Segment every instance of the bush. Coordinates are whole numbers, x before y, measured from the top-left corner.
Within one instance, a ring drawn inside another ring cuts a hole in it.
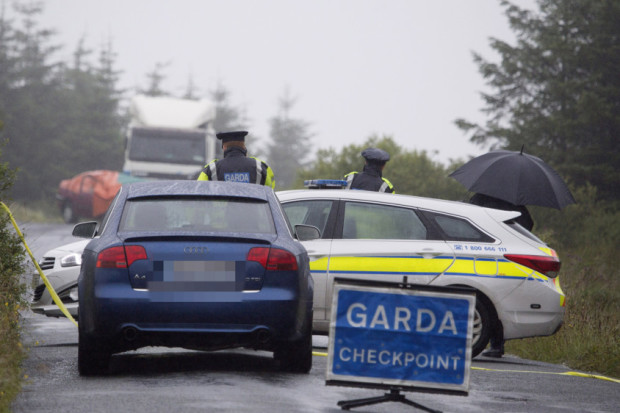
[[[12,401],[20,391],[21,385],[21,363],[25,356],[25,352],[21,346],[20,339],[19,310],[27,305],[24,296],[26,286],[21,281],[21,277],[25,272],[25,252],[20,240],[16,234],[8,215],[2,207],[0,213],[0,412],[8,411]],[[3,196],[12,185],[14,174],[5,163],[0,163],[0,201],[6,202]]]
[[[543,237],[558,253],[562,262],[560,281],[566,297],[566,313],[563,327],[555,336],[511,341],[507,342],[506,350],[523,357],[549,362],[566,364],[572,368],[609,375],[613,377],[620,377],[620,295],[620,272],[617,262],[617,246],[620,239],[620,214],[613,205],[591,201],[595,192],[590,188],[585,188],[575,193],[579,203],[559,213],[551,210],[542,211],[537,220],[537,226],[542,215],[550,217],[540,228]]]

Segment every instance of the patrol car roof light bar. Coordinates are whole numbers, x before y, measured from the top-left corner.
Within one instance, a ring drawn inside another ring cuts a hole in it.
[[[304,180],[304,186],[310,189],[342,189],[346,186],[347,182],[346,180],[324,179],[318,179],[314,180]]]

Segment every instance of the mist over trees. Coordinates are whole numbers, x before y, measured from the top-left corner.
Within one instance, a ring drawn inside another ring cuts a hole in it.
[[[521,149],[547,160],[575,188],[585,188],[602,200],[617,201],[620,176],[616,172],[620,159],[620,45],[620,3],[609,0],[540,0],[538,12],[524,10],[503,1],[510,24],[517,36],[516,46],[494,38],[490,44],[500,57],[498,62],[486,60],[478,53],[473,56],[491,91],[484,94],[486,121],[479,125],[460,118],[456,122],[473,142],[513,150]],[[18,171],[12,193],[17,200],[53,199],[59,182],[85,170],[102,169],[119,170],[122,166],[124,141],[123,134],[127,121],[122,104],[131,94],[140,92],[156,96],[172,96],[165,86],[167,62],[157,61],[140,86],[131,91],[118,89],[120,75],[112,42],[93,50],[82,39],[75,45],[72,60],[66,63],[55,57],[61,46],[56,43],[54,30],[40,27],[37,22],[43,10],[43,1],[15,5],[10,19],[4,7],[0,11],[0,118],[5,124],[0,140],[6,142],[1,159]],[[178,95],[189,99],[210,98],[216,105],[215,129],[219,131],[242,129],[251,131],[247,141],[250,156],[264,157],[275,171],[278,189],[301,187],[305,178],[340,178],[346,173],[364,167],[360,152],[367,146],[381,147],[393,155],[384,172],[398,192],[450,199],[466,199],[466,194],[447,175],[459,165],[446,166],[434,161],[427,153],[401,147],[389,136],[359,136],[359,143],[339,149],[315,147],[312,143],[311,123],[294,114],[296,100],[287,89],[279,98],[274,115],[269,121],[269,136],[259,137],[252,134],[252,123],[243,107],[232,103],[230,90],[221,81],[207,93],[188,76],[186,88]]]
[[[474,54],[474,60],[492,92],[482,94],[485,103],[486,123],[479,125],[461,119],[456,122],[458,126],[471,134],[471,141],[475,143],[490,143],[497,147],[518,151],[524,144],[526,152],[540,157],[551,165],[569,182],[580,187],[590,184],[597,188],[599,200],[618,200],[620,192],[620,175],[617,171],[620,164],[620,23],[620,2],[613,0],[538,0],[539,12],[527,11],[507,1],[503,2],[510,25],[517,37],[516,45],[511,45],[499,39],[492,39],[490,45],[500,56],[499,62],[488,61],[479,54]]]
[[[213,125],[216,132],[247,130],[251,132],[246,136],[245,141],[249,156],[260,156],[262,152],[259,150],[254,151],[256,143],[256,139],[249,128],[249,121],[244,108],[232,105],[230,101],[230,97],[231,93],[222,81],[218,81],[215,88],[209,91],[209,95],[215,106],[216,114],[215,120]],[[220,159],[223,155],[220,143],[218,141],[216,157]]]
[[[360,153],[365,149],[371,147],[383,149],[391,155],[383,171],[383,177],[387,178],[395,187],[396,193],[456,200],[467,200],[467,191],[453,179],[448,178],[449,170],[453,166],[446,166],[431,159],[425,151],[409,150],[399,145],[389,136],[377,136],[376,135],[359,144],[353,144],[346,146],[339,151],[332,148],[318,150],[315,161],[312,166],[299,171],[296,187],[301,187],[304,180],[317,179],[344,179],[344,175],[352,171],[362,172],[364,164],[364,159]]]
[[[147,82],[147,88],[138,88],[138,93],[154,97],[167,96],[171,96],[171,93],[163,88],[163,84],[166,79],[166,76],[163,71],[170,65],[170,62],[156,62],[152,70],[146,74]],[[193,86],[188,86],[185,95],[193,96],[195,93]],[[196,99],[193,97],[189,99]]]
[[[279,100],[278,114],[269,120],[271,141],[267,146],[267,152],[270,165],[276,176],[277,189],[286,189],[292,187],[299,170],[309,164],[308,160],[312,149],[310,123],[302,119],[292,117],[291,113],[296,101],[287,87]]]
[[[36,20],[42,11],[42,5],[37,3],[14,5],[18,22],[8,19],[3,7],[0,17],[0,116],[4,121],[4,128],[0,133],[0,139],[7,142],[2,154],[12,168],[17,168],[17,175],[13,189],[13,196],[18,200],[53,199],[60,180],[90,169],[117,169],[121,167],[122,155],[121,123],[118,113],[119,91],[115,90],[119,72],[114,69],[114,54],[109,44],[102,48],[95,64],[86,59],[93,52],[84,47],[83,42],[79,42],[74,53],[74,62],[68,63],[53,60],[53,54],[59,47],[53,43],[54,31],[39,27]]]

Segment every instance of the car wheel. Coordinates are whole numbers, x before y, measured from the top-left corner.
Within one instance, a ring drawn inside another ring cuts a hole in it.
[[[473,358],[480,354],[486,347],[490,339],[492,324],[492,316],[487,304],[478,296],[477,296],[474,314],[472,345],[472,353],[471,357]]]
[[[279,361],[280,366],[280,370],[289,372],[300,373],[309,373],[312,366],[312,313],[310,313],[310,317],[306,320],[306,324],[303,336],[299,339],[292,342],[287,342],[280,344],[274,353],[274,358]]]
[[[111,354],[104,344],[98,342],[92,338],[87,336],[82,332],[79,332],[78,351],[78,370],[80,375],[85,376],[100,375],[106,373],[108,369]]]
[[[74,212],[71,202],[67,201],[63,204],[63,206],[62,213],[64,221],[67,223],[73,223],[77,222],[77,217]]]

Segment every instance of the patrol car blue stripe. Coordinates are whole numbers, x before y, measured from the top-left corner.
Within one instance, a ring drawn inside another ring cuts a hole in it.
[[[472,260],[485,261],[494,261],[506,263],[508,263],[513,262],[504,258],[477,258],[469,256],[456,256],[455,259],[457,260],[474,261]]]
[[[404,256],[390,255],[386,256],[382,255],[374,255],[370,256],[357,256],[354,258],[384,258],[405,259],[424,259],[424,255],[412,255]],[[452,260],[455,258],[452,256],[436,256],[432,258],[435,259],[447,259]],[[338,257],[336,256],[331,256],[334,257]]]

